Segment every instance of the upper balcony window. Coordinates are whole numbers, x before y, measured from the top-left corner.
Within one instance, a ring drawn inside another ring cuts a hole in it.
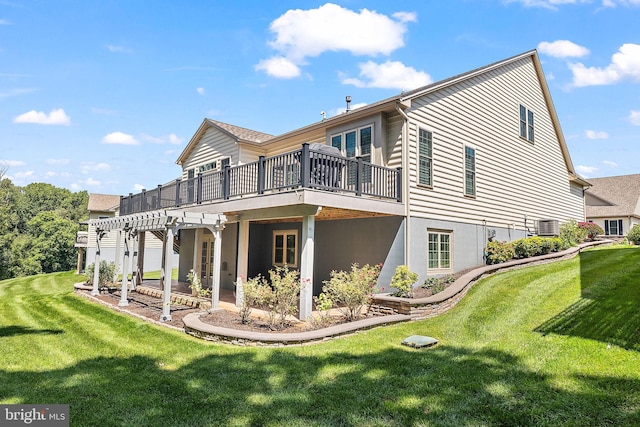
[[[364,162],[371,162],[371,158],[373,137],[373,125],[368,125],[366,126],[331,135],[331,145],[340,150],[343,155],[347,157],[361,157]]]

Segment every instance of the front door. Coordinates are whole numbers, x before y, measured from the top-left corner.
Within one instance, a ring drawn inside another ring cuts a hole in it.
[[[214,249],[214,237],[211,235],[204,235],[201,242],[201,263],[200,276],[203,287],[207,288],[211,288],[213,284],[213,271]]]

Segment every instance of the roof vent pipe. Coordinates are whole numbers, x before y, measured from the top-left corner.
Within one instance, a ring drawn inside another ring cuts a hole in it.
[[[350,96],[346,96],[346,112],[350,112],[351,110],[351,103],[352,97]]]

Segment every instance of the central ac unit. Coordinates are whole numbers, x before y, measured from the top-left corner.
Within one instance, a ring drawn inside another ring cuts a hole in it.
[[[538,220],[538,236],[559,236],[559,221],[551,219]]]

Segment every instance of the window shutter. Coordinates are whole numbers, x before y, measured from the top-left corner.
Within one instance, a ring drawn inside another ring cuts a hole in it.
[[[618,233],[619,235],[623,235],[623,222],[622,220],[618,220]]]
[[[609,220],[605,220],[605,235],[609,235]]]

